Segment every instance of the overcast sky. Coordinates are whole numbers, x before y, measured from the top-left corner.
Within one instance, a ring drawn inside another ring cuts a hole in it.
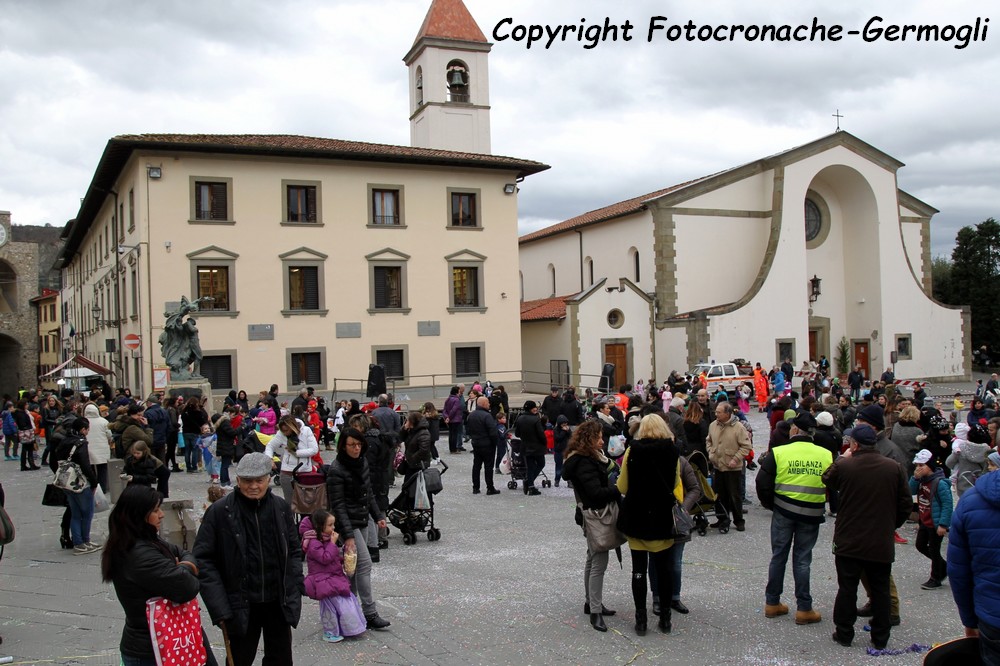
[[[543,161],[553,168],[524,182],[520,196],[520,232],[525,233],[610,203],[751,161],[816,139],[835,130],[834,110],[841,109],[842,127],[907,164],[899,172],[900,187],[942,211],[932,222],[933,254],[950,253],[957,228],[1000,214],[1000,20],[993,21],[985,40],[959,50],[951,43],[865,43],[859,35],[834,43],[701,43],[645,41],[650,16],[665,15],[670,23],[725,24],[821,23],[859,30],[876,14],[888,24],[968,24],[990,16],[996,2],[962,0],[893,2],[770,0],[601,1],[597,0],[465,0],[490,41],[495,25],[506,16],[518,24],[633,23],[633,40],[583,49],[578,42],[558,43],[548,50],[508,40],[496,43],[490,57],[493,153]],[[408,145],[407,71],[401,59],[412,43],[431,0],[380,1],[194,0],[0,0],[0,209],[11,210],[15,224],[62,224],[74,216],[108,138],[124,133],[288,133]]]

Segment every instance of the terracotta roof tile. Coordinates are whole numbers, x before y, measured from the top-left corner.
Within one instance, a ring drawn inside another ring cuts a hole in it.
[[[521,321],[532,321],[557,320],[565,318],[566,314],[566,301],[574,296],[575,294],[553,297],[522,302],[520,305]]]
[[[433,0],[433,1],[413,43],[415,44],[423,37],[450,39],[472,42],[487,43],[487,40],[474,18],[461,0]]]
[[[616,203],[599,209],[594,210],[537,231],[525,235],[519,238],[519,244],[536,240],[588,225],[635,213],[645,208],[645,202],[703,180],[703,177]]]

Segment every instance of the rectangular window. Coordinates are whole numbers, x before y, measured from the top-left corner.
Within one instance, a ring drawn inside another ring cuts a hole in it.
[[[569,363],[565,360],[550,360],[550,382],[552,385],[567,386],[570,384],[569,377]]]
[[[471,193],[453,192],[451,195],[451,225],[457,227],[473,227],[477,226],[476,208],[476,193]]]
[[[287,221],[304,223],[311,222],[317,222],[317,187],[309,185],[287,185]]]
[[[229,390],[235,388],[232,377],[232,356],[228,355],[207,355],[203,357],[201,364],[201,374],[208,380],[211,385],[213,390],[225,389]]]
[[[139,309],[138,302],[138,285],[137,272],[134,268],[130,273],[131,277],[131,299],[132,317],[137,317]]]
[[[475,267],[455,267],[452,269],[453,287],[453,307],[459,308],[464,307],[480,307],[478,281],[479,283],[479,269]]]
[[[323,384],[320,352],[309,352],[307,353],[293,353],[290,355],[291,365],[291,382],[294,387],[302,384],[313,385]]]
[[[319,310],[319,302],[318,267],[311,267],[293,266],[288,268],[289,274],[289,310]]]
[[[230,310],[229,285],[229,268],[220,266],[200,266],[197,270],[198,283],[197,298],[211,297],[214,301],[203,303],[198,307],[202,310],[211,310],[226,311]]]
[[[896,335],[896,344],[897,360],[910,360],[912,357],[912,351],[911,347],[912,341],[910,335]]]
[[[373,215],[372,224],[377,225],[400,225],[399,204],[399,190],[372,189],[372,207]]]
[[[195,220],[228,221],[227,183],[221,182],[208,182],[196,181],[194,185],[195,195]]]
[[[387,380],[401,380],[405,377],[404,358],[404,353],[402,349],[385,349],[376,351],[376,364],[384,367],[385,371],[385,376]]]
[[[134,231],[135,227],[135,211],[134,190],[130,188],[128,196],[129,215],[128,213],[129,227],[129,231]]]
[[[44,336],[44,352],[46,353],[50,352],[50,337],[48,336]]]
[[[481,347],[455,347],[455,373],[456,377],[479,377],[481,370]]]
[[[400,267],[385,267],[375,266],[374,271],[374,307],[378,309],[387,308],[403,308],[401,271]]]

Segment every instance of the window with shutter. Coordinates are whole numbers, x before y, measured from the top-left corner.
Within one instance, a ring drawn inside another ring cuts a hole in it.
[[[293,266],[289,269],[289,306],[291,310],[319,310],[319,292],[318,267]]]
[[[405,375],[404,362],[404,353],[402,349],[387,349],[376,351],[376,364],[384,367],[386,379],[395,380],[403,380]]]
[[[292,384],[297,386],[301,384],[314,385],[322,384],[321,359],[321,354],[318,352],[310,352],[306,353],[291,353],[291,376]]]
[[[195,220],[225,221],[229,219],[228,215],[227,182],[208,182],[196,181],[194,186],[195,196]]]
[[[232,357],[228,355],[207,355],[203,357],[201,364],[201,373],[209,382],[214,390],[223,389],[231,389],[235,388],[232,378]]]
[[[317,222],[317,187],[309,185],[287,185],[287,221],[292,222]]]
[[[375,266],[374,271],[374,308],[402,308],[401,268],[397,267],[385,267]]]
[[[479,377],[481,368],[481,347],[455,347],[455,375],[458,377]]]

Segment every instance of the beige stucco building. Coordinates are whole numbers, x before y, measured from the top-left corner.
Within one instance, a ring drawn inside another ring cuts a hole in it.
[[[424,89],[471,88],[472,98],[427,93],[426,101],[415,100],[411,124],[428,117],[429,124],[415,132],[417,148],[288,135],[127,135],[109,140],[77,216],[67,231],[60,264],[64,272],[63,298],[85,349],[100,362],[120,365],[120,383],[145,393],[153,387],[153,371],[164,363],[157,340],[168,312],[184,297],[211,297],[196,317],[203,354],[202,371],[218,392],[240,387],[252,395],[276,382],[284,392],[303,386],[359,390],[372,362],[382,364],[397,388],[447,384],[458,379],[517,369],[521,357],[517,291],[517,182],[548,167],[536,162],[488,154],[480,133],[488,124],[486,54],[490,47],[460,0],[435,0],[407,58],[412,94],[419,66]],[[478,152],[454,152],[452,134],[465,131]],[[128,335],[139,335],[141,347],[134,353],[121,351]],[[117,340],[112,358],[105,358],[106,339]],[[96,304],[102,309],[101,321],[90,314]],[[466,64],[461,79],[453,61]],[[468,124],[466,110],[479,120]]]
[[[931,297],[930,220],[937,210],[898,189],[895,177],[901,162],[846,132],[839,131],[811,143],[742,166],[589,212],[520,238],[523,367],[526,371],[563,372],[570,382],[593,386],[605,362],[616,363],[616,384],[654,376],[662,380],[672,369],[685,370],[701,360],[742,358],[768,366],[788,356],[798,368],[805,359],[834,358],[841,337],[848,339],[851,365],[860,364],[868,376],[880,374],[896,351],[896,377],[953,378],[968,376],[968,311],[937,304]],[[812,278],[819,278],[819,295],[813,295]]]
[[[61,312],[60,291],[55,289],[43,288],[41,294],[31,300],[37,316],[38,353],[36,374],[39,378],[38,385],[45,389],[54,390],[58,389],[57,378],[44,376],[63,361],[64,353],[63,346],[61,342]]]

